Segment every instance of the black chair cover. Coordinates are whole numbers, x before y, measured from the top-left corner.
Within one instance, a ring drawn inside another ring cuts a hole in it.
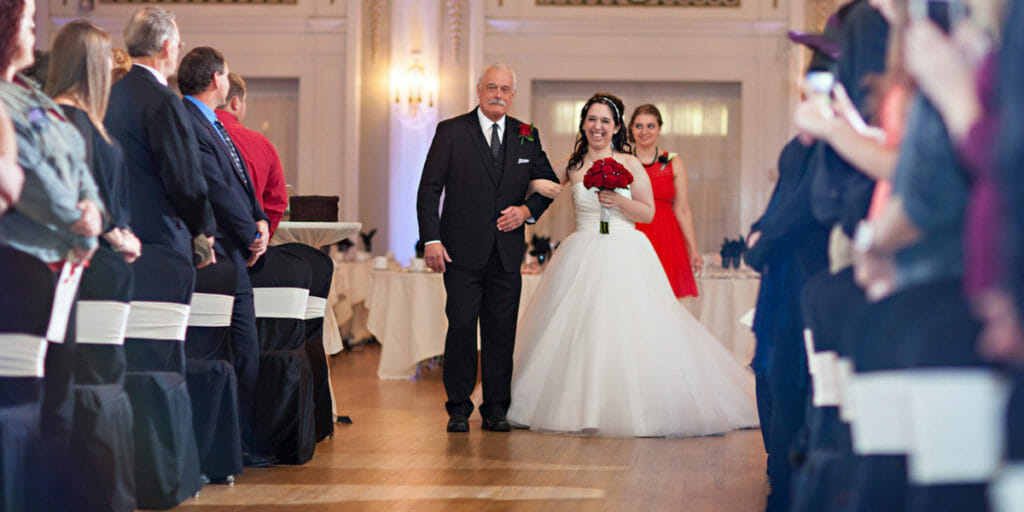
[[[263,257],[264,264],[261,269],[249,276],[257,299],[256,321],[261,351],[285,351],[304,349],[305,337],[304,308],[302,316],[293,318],[268,317],[261,314],[259,303],[260,288],[293,288],[310,290],[311,284],[311,269],[304,259],[288,252],[271,247]]]
[[[305,350],[263,352],[260,356],[260,378],[256,393],[253,423],[253,443],[255,452],[276,455],[282,464],[303,464],[312,458],[315,447],[315,431],[313,419],[313,403],[311,397],[313,386],[311,373]]]
[[[132,267],[125,262],[123,257],[101,246],[90,261],[90,265],[83,274],[79,290],[79,310],[88,301],[106,301],[128,304],[132,301],[133,281]],[[76,347],[75,383],[88,385],[121,383],[126,369],[125,349],[123,345],[86,343],[81,340],[82,333],[78,333],[80,340]]]
[[[71,460],[76,462],[71,469],[68,487],[73,509],[77,511],[114,512],[133,512],[136,507],[135,493],[132,408],[121,382],[113,384],[76,385],[75,422],[71,444]]]
[[[202,472],[212,480],[221,480],[230,475],[240,474],[243,470],[242,445],[239,423],[237,384],[234,370],[228,362],[219,360],[187,360],[186,377],[192,402],[193,424]]]
[[[318,316],[307,313],[305,320],[305,345],[312,372],[314,384],[313,396],[316,437],[318,442],[334,434],[334,422],[330,390],[330,377],[326,354],[323,343],[324,318],[322,312]],[[326,301],[331,289],[334,270],[334,262],[330,257],[318,250],[305,244],[292,243],[278,246],[283,250],[301,257],[309,264],[311,271],[311,280],[310,297]]]
[[[185,305],[189,304],[193,288],[195,273],[192,263],[166,247],[157,245],[145,245],[141,257],[131,265],[135,281],[133,303],[142,302],[172,303]],[[125,341],[125,350],[127,358],[127,370],[131,372],[150,371],[163,372],[167,371],[184,374],[185,360],[183,343],[173,341],[132,337],[130,330]]]
[[[40,435],[40,410],[42,398],[42,377],[0,376],[0,511],[21,511],[34,510],[39,502],[40,495],[38,465],[41,456]],[[0,314],[0,361],[6,351],[4,335],[32,335],[41,339],[45,336],[50,316],[55,282],[53,274],[45,264],[32,256],[4,246],[0,246]]]
[[[233,300],[236,286],[236,271],[232,260],[225,258],[216,264],[196,271],[196,284],[185,343],[186,363],[186,377],[192,402],[193,424],[203,473],[213,480],[220,480],[242,472],[243,467],[237,380],[231,361],[230,307],[218,312],[226,316],[223,322],[211,322],[219,325],[196,325],[210,323],[208,318],[198,321],[207,312],[201,299],[204,295]]]
[[[133,283],[131,268],[121,256],[102,246],[95,254],[82,276],[77,307],[77,318],[75,362],[75,401],[71,456],[75,463],[68,481],[69,501],[76,511],[131,511],[135,510],[134,447],[132,432],[132,408],[123,387],[126,364],[123,339],[115,340],[90,331],[87,325],[122,326],[125,319],[113,310],[118,304],[126,310],[131,300]]]
[[[177,505],[200,490],[201,482],[198,452],[193,431],[191,405],[186,382],[183,376],[174,372],[127,372],[125,379],[125,387],[132,404],[134,421],[133,430],[136,448],[135,466],[136,497],[139,509],[167,509]]]

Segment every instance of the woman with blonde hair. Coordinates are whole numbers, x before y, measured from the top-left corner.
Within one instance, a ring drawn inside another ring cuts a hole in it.
[[[110,138],[103,125],[112,80],[110,38],[108,33],[90,21],[76,20],[65,25],[54,40],[45,90],[60,106],[62,114],[76,127],[85,143],[86,161],[109,213],[100,238],[100,246],[83,274],[77,306],[80,312],[77,335],[80,342],[75,355],[75,379],[80,388],[74,421],[74,443],[69,451],[76,462],[69,480],[69,497],[78,510],[134,511],[136,505],[133,460],[132,412],[122,385],[126,363],[123,336],[107,332],[124,333],[129,302],[133,299],[132,271],[129,265],[141,255],[141,243],[128,226],[127,190],[122,150],[117,142]],[[94,392],[100,386],[117,391],[100,393]]]
[[[65,26],[58,34],[53,45],[50,66],[44,91],[60,105],[64,114],[78,129],[86,143],[87,163],[98,186],[110,217],[101,238],[101,246],[119,254],[129,263],[137,259],[141,251],[141,244],[128,226],[127,193],[123,167],[123,155],[119,144],[110,138],[103,125],[112,80],[111,76],[110,39],[108,33],[90,21],[77,19]]]

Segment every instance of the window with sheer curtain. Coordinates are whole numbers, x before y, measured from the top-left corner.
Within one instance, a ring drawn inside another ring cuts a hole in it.
[[[684,82],[680,83],[620,82],[556,82],[542,81],[533,83],[532,118],[540,133],[544,147],[554,167],[564,166],[573,148],[579,126],[581,110],[586,101],[596,90],[618,95],[626,105],[626,123],[636,106],[651,102],[661,111],[664,123],[658,145],[660,150],[677,153],[685,164],[689,185],[688,199],[693,213],[699,249],[702,253],[717,252],[724,237],[736,238],[739,215],[740,133],[740,84],[733,83]],[[563,239],[575,228],[569,193],[563,193],[530,231],[534,233],[551,236],[553,243]]]

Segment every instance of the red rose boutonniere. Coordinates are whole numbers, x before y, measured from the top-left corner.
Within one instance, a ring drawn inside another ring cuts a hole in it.
[[[633,181],[633,176],[621,163],[610,157],[594,161],[584,176],[583,183],[586,188],[595,188],[603,190],[612,190],[628,187]],[[610,214],[607,209],[602,207],[600,227],[600,233],[609,234],[609,226]]]
[[[527,141],[531,141],[531,142],[535,140],[535,136],[533,135],[534,127],[531,122],[529,125],[525,124],[519,124],[519,132],[518,134],[521,145],[522,145]]]

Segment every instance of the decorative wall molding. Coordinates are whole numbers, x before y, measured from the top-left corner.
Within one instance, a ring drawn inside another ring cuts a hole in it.
[[[541,6],[629,6],[652,7],[740,7],[742,0],[536,0],[536,5]]]
[[[565,36],[583,36],[598,33],[607,33],[656,35],[661,34],[676,36],[684,33],[687,37],[702,36],[751,36],[756,37],[785,34],[789,24],[783,21],[698,20],[621,18],[617,19],[589,19],[584,23],[569,23],[562,19],[486,19],[487,33],[496,35]]]
[[[449,35],[449,39],[451,54],[454,61],[458,64],[461,47],[461,31],[464,8],[464,0],[446,0],[447,22],[447,28]]]
[[[189,4],[242,5],[260,5],[264,4],[269,5],[297,5],[298,0],[187,0],[184,2],[181,0],[95,0],[101,4],[161,4],[180,5],[184,3]]]
[[[385,14],[386,0],[372,0],[369,7],[370,29],[370,59],[375,61],[380,54],[381,48],[381,42],[385,29]]]

